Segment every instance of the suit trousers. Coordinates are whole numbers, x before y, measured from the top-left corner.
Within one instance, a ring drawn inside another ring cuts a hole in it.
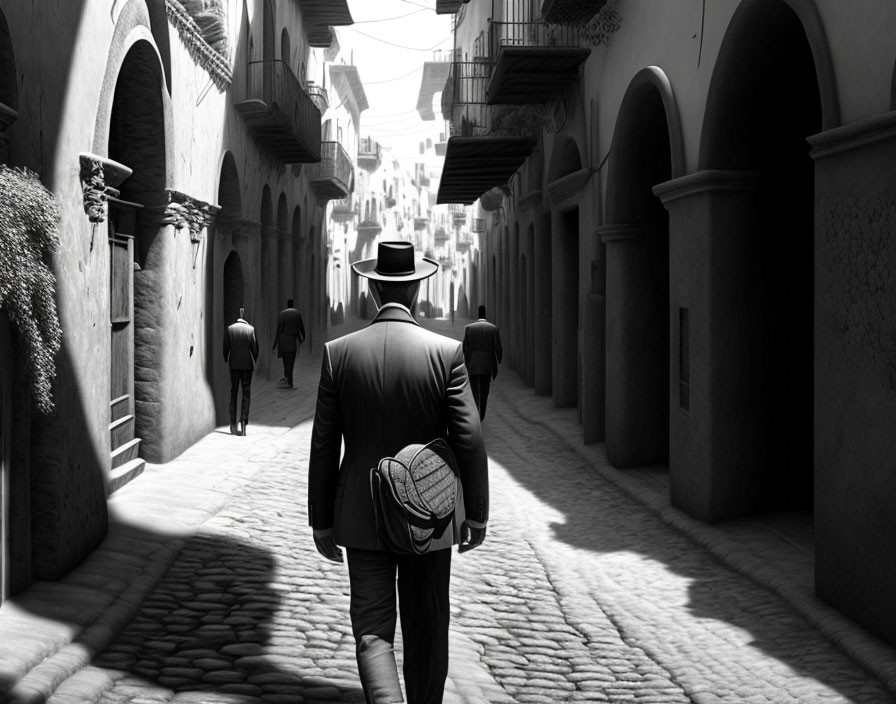
[[[293,372],[295,360],[297,355],[297,351],[293,351],[291,352],[283,352],[282,355],[284,375],[288,384],[292,387],[293,381]]]
[[[240,385],[242,388],[241,414],[240,419],[243,423],[248,421],[251,392],[251,383],[253,370],[249,369],[244,370],[230,369],[231,385],[229,413],[231,423],[235,423],[236,419],[237,398]]]
[[[491,375],[472,374],[469,377],[471,388],[476,406],[479,411],[481,420],[484,420],[486,412],[487,401],[490,389]]]
[[[367,703],[403,702],[393,647],[396,624],[396,572],[399,611],[401,620],[404,648],[403,674],[409,704],[441,704],[448,671],[449,591],[450,581],[451,549],[440,550],[424,555],[395,555],[389,552],[347,548],[348,566],[351,592],[350,611],[359,671]]]

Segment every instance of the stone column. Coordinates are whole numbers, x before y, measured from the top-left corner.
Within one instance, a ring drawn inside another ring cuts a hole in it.
[[[18,116],[18,112],[2,103],[0,103],[0,164],[6,164],[9,154],[9,129],[16,120]]]
[[[553,376],[552,359],[552,340],[553,312],[551,218],[549,214],[544,214],[536,223],[534,269],[534,319],[535,323],[534,338],[534,392],[539,395],[550,395],[552,391]]]
[[[573,407],[577,405],[578,391],[577,387],[578,365],[578,296],[579,246],[577,230],[569,233],[563,213],[553,209],[552,214],[552,301],[552,388],[554,403],[556,407]]]
[[[665,311],[657,312],[657,301],[666,299],[665,279],[657,268],[655,249],[666,246],[664,230],[653,225],[611,224],[597,228],[601,241],[606,244],[606,363],[607,367],[606,410],[606,448],[609,462],[620,468],[666,463],[668,450],[668,347],[666,341],[668,318]],[[657,397],[657,388],[663,390]]]
[[[278,315],[283,306],[279,299],[279,266],[278,262],[280,230],[273,226],[262,226],[261,255],[262,259],[261,304],[254,313],[260,351],[259,358],[259,368],[266,373],[268,379],[274,377],[277,371],[277,361],[276,352],[271,351]]]
[[[896,524],[892,519],[896,496],[894,461],[896,454],[896,270],[896,112],[890,112],[810,137],[816,166],[814,353],[815,493],[816,589],[819,596],[889,643],[896,643],[896,612],[893,608],[893,595],[896,591]]]
[[[760,253],[752,240],[758,229],[757,174],[731,171],[703,171],[658,185],[654,190],[669,212],[671,369],[669,461],[671,498],[673,505],[702,520],[719,520],[753,512],[760,489],[757,474],[762,442],[761,418],[762,383],[748,354],[758,333],[756,316],[748,304],[756,283]],[[613,307],[608,246],[608,329]],[[687,338],[680,337],[683,315],[687,320]],[[683,370],[682,350],[688,350],[689,365]],[[608,429],[614,410],[610,405],[608,390]],[[608,382],[615,375],[608,360]],[[608,332],[608,354],[612,349]]]
[[[584,301],[583,322],[583,361],[582,409],[583,441],[586,444],[604,441],[606,434],[606,328],[605,263],[599,260],[591,262],[589,291]]]

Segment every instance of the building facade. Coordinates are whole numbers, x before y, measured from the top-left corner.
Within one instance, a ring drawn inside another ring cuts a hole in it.
[[[0,320],[0,444],[3,596],[22,589],[35,578],[56,580],[80,562],[104,537],[107,525],[106,496],[141,472],[145,462],[162,463],[172,459],[227,418],[229,377],[222,353],[222,338],[242,307],[256,328],[262,352],[256,374],[277,375],[276,358],[269,352],[278,311],[293,297],[304,314],[311,348],[321,344],[325,318],[324,286],[326,267],[324,213],[311,181],[332,178],[323,165],[321,99],[313,81],[334,40],[333,26],[353,22],[345,2],[329,0],[224,0],[204,3],[152,0],[14,2],[0,0],[0,116],[4,162],[35,172],[59,203],[59,249],[52,261],[63,341],[57,360],[52,414],[31,413],[29,399],[16,384],[15,332]]]
[[[455,14],[455,58],[442,97],[450,132],[438,201],[483,204],[483,232],[468,264],[478,302],[485,302],[502,330],[508,364],[538,393],[551,395],[557,407],[578,407],[584,442],[603,442],[614,467],[667,466],[672,505],[701,520],[716,521],[773,512],[807,514],[814,523],[817,594],[888,642],[896,644],[896,556],[892,553],[896,437],[891,428],[896,412],[896,308],[891,299],[896,257],[888,241],[896,211],[891,191],[896,181],[896,77],[891,37],[896,29],[896,7],[882,0],[846,5],[835,0],[721,0],[713,3],[640,0],[469,0],[440,0],[437,10]]]

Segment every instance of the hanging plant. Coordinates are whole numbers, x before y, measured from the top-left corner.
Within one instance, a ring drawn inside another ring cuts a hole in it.
[[[56,230],[59,219],[59,210],[55,198],[42,184],[34,173],[0,165],[0,306],[7,314],[16,337],[17,347],[22,353],[20,359],[29,382],[35,404],[39,411],[47,413],[53,410],[52,383],[56,374],[55,358],[60,348],[62,335],[58,317],[55,296],[56,279],[50,267],[50,256],[58,250],[59,242]]]
[[[492,212],[498,209],[503,204],[504,192],[501,187],[494,187],[480,196],[480,204],[483,210],[488,212]]]

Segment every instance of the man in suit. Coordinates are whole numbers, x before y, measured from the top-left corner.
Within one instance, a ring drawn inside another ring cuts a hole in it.
[[[276,350],[283,361],[284,377],[287,387],[293,388],[293,375],[294,363],[298,353],[299,347],[305,339],[305,331],[301,314],[294,306],[294,299],[288,299],[286,308],[281,311],[279,315],[277,329],[272,350]]]
[[[229,410],[230,420],[230,430],[233,435],[245,436],[248,422],[251,392],[250,391],[252,377],[259,350],[254,328],[244,318],[245,311],[241,307],[238,320],[226,329],[223,349],[225,362],[229,362],[231,382],[231,389]],[[237,398],[240,386],[242,386],[241,421],[239,430],[236,423]]]
[[[489,508],[487,457],[459,343],[421,328],[412,315],[421,280],[435,273],[439,265],[425,258],[416,258],[411,242],[379,242],[377,258],[352,264],[356,273],[367,278],[380,310],[367,327],[325,345],[309,461],[309,519],[318,551],[328,559],[342,563],[341,545],[346,548],[350,583],[350,612],[359,672],[368,702],[403,702],[393,650],[396,621],[396,579],[404,645],[404,679],[409,701],[414,704],[441,703],[448,669],[449,592],[451,548],[420,555],[399,555],[389,552],[377,536],[369,473],[383,457],[394,457],[404,446],[444,438],[454,453],[460,470],[466,519],[461,529],[461,553],[484,541]],[[340,446],[344,439],[345,452],[340,466]]]
[[[480,419],[484,421],[491,381],[497,376],[498,366],[502,360],[503,352],[498,327],[486,320],[486,308],[481,304],[478,308],[478,320],[465,326],[463,345],[464,358],[470,378],[470,383],[477,408],[480,413]]]

